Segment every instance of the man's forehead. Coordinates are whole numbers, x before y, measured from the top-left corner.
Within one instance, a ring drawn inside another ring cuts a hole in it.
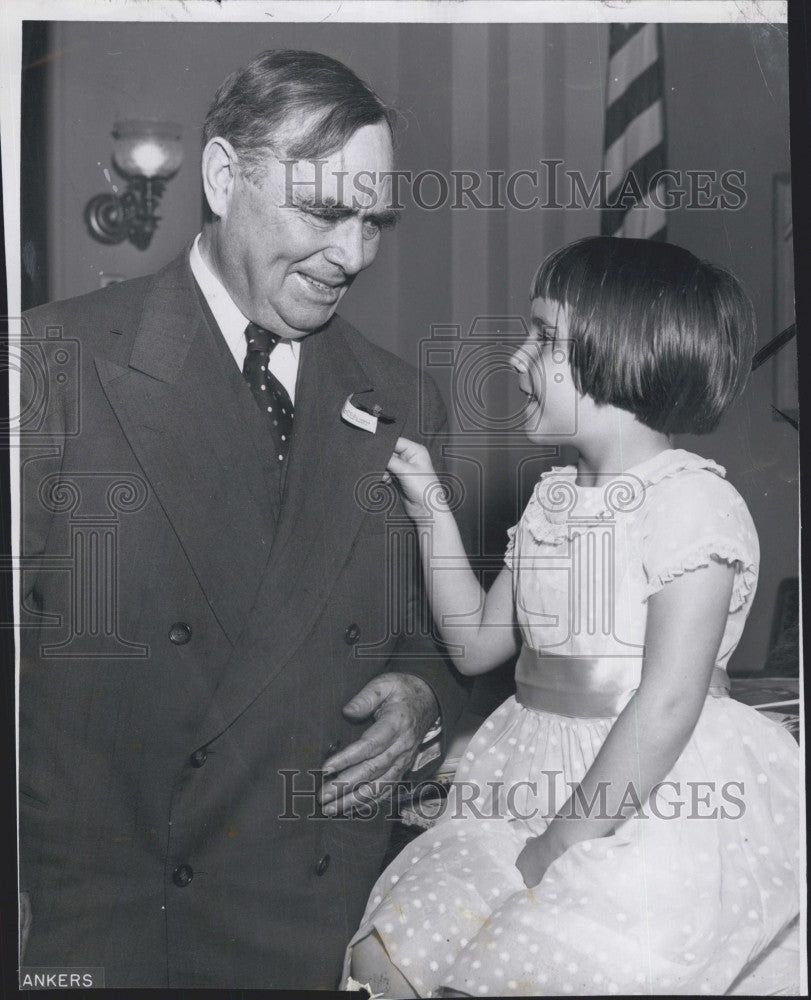
[[[362,127],[348,137],[342,145],[329,152],[310,157],[306,156],[297,158],[301,163],[308,164],[316,160],[322,161],[329,170],[334,173],[348,170],[358,172],[364,170],[382,172],[393,169],[393,147],[390,133],[385,122]]]
[[[315,147],[329,141],[328,135],[319,134],[330,114],[330,109],[316,111],[292,111],[275,127],[271,140],[271,146],[281,157],[289,159],[294,158],[291,152],[310,146]],[[359,126],[345,136],[338,146],[326,153],[322,152],[313,155],[332,161],[344,161],[358,156],[367,157],[371,155],[392,155],[393,142],[391,129],[385,118],[374,122]],[[335,143],[334,135],[331,144]]]
[[[393,148],[388,127],[385,123],[361,128],[351,136],[344,145],[330,153],[318,157],[280,158],[293,200],[299,203],[316,203],[349,206],[355,209],[386,208],[392,201]]]

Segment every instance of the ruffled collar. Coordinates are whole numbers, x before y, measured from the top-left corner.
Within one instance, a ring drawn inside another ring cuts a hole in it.
[[[558,544],[570,538],[570,532],[585,520],[592,523],[595,518],[611,520],[618,514],[634,511],[642,505],[647,488],[663,480],[687,471],[708,470],[722,477],[726,475],[725,469],[713,461],[681,449],[667,449],[601,484],[587,487],[576,484],[577,466],[554,467],[540,476],[523,516],[522,520],[535,541],[539,543]]]

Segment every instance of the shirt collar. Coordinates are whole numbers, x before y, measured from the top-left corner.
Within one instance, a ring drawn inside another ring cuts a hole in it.
[[[245,329],[249,321],[234,302],[224,285],[206,262],[200,250],[201,233],[197,234],[190,252],[190,267],[229,348],[236,359],[241,363],[246,351]],[[283,338],[277,346],[277,350],[288,347],[294,359],[298,360],[301,345],[298,340]]]

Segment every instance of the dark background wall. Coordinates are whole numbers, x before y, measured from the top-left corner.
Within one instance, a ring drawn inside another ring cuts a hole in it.
[[[184,24],[67,22],[50,24],[46,40],[31,36],[36,65],[23,76],[32,97],[23,120],[23,149],[41,174],[24,169],[27,303],[88,292],[108,278],[141,276],[164,264],[198,231],[200,223],[199,129],[211,96],[223,76],[265,47],[317,48],[344,61],[405,113],[397,166],[417,171],[538,169],[540,159],[558,159],[589,178],[600,169],[608,28],[602,25]],[[677,169],[744,170],[747,203],[737,212],[680,209],[669,214],[669,239],[732,269],[744,280],[756,305],[761,344],[773,335],[772,189],[774,174],[789,171],[786,31],[781,26],[665,25],[664,30],[670,165]],[[412,207],[394,234],[386,234],[378,261],[356,283],[341,312],[373,339],[414,363],[433,324],[455,323],[466,331],[476,316],[526,315],[528,281],[543,255],[562,243],[600,230],[597,210],[455,211],[446,205],[431,212]],[[676,443],[718,459],[747,501],[759,530],[762,548],[761,583],[747,631],[732,666],[742,672],[758,671],[765,661],[778,582],[797,573],[797,432],[772,415],[772,365],[755,374],[746,396],[717,433]],[[148,251],[93,242],[83,226],[82,209],[92,195],[121,183],[110,163],[112,125],[118,119],[156,117],[183,123],[185,162],[161,201],[161,225]],[[485,522],[473,541],[496,553],[504,545],[504,528],[517,519],[529,485],[514,472],[530,450],[519,441],[515,448],[483,448],[473,456],[483,469]],[[507,412],[515,404],[514,391],[505,372],[487,382],[488,403]],[[451,462],[472,489],[477,486],[476,466],[465,457]],[[41,113],[35,112],[37,87],[42,89]]]

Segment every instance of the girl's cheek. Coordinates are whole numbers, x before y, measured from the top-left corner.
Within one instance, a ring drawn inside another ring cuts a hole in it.
[[[512,357],[511,362],[514,368],[519,371],[525,371],[531,374],[536,358],[535,345],[531,340],[527,340],[518,347]]]
[[[543,399],[546,393],[546,385],[543,370],[534,365],[531,371],[531,382],[534,395],[539,401]]]
[[[546,393],[546,366],[544,362],[540,347],[537,345],[533,345],[528,370],[535,395]]]

